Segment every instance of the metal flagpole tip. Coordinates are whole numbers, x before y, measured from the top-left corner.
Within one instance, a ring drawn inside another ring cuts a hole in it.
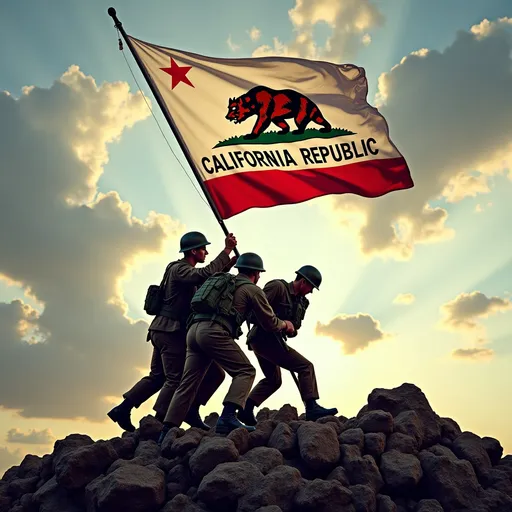
[[[111,7],[109,8],[108,9],[108,13],[111,17],[115,17],[116,16],[116,12],[115,8]]]

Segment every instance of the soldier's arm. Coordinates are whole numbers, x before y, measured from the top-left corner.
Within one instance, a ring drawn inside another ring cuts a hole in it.
[[[252,310],[259,325],[265,330],[275,332],[285,329],[287,324],[276,316],[263,290],[258,289],[252,297]]]
[[[267,282],[263,289],[268,301],[271,305],[273,304],[280,303],[284,302],[286,296],[286,292],[284,284],[279,280],[278,279]]]
[[[199,268],[192,267],[188,264],[182,265],[178,265],[174,273],[173,277],[176,281],[185,282],[195,285],[201,285],[209,277],[217,272],[221,272],[229,262],[230,258],[227,252],[223,249],[211,263],[203,267]]]

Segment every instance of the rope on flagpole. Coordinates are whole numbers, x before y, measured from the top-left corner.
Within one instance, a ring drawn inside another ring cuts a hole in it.
[[[144,100],[146,105],[151,113],[159,129],[171,152],[189,180],[203,202],[207,205],[209,209],[213,211],[211,207],[207,201],[203,197],[200,193],[196,186],[194,182],[189,175],[170,144],[155,115],[152,109],[147,100],[146,96],[142,90],[132,70],[124,51],[122,41],[120,37],[118,39],[119,49],[123,55],[124,59],[133,78]],[[119,35],[119,29],[117,29],[118,37]]]

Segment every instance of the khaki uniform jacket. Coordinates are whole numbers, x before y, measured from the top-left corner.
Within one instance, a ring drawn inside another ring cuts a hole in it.
[[[156,315],[150,325],[149,330],[169,332],[181,330],[185,330],[185,323],[190,311],[190,303],[194,294],[199,287],[212,275],[223,270],[230,261],[228,254],[223,249],[210,264],[200,268],[193,267],[183,258],[174,263],[171,268],[165,292],[165,299],[169,301],[169,307],[174,317],[183,319],[181,322],[162,315]]]
[[[268,300],[266,295],[263,290],[243,275],[238,275],[236,279],[237,284],[244,283],[235,290],[233,301],[233,306],[242,316],[245,321],[251,312],[265,331],[277,332],[285,328],[285,322],[277,317]]]

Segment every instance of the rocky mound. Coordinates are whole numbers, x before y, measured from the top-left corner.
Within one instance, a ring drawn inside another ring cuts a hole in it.
[[[259,412],[257,429],[252,433],[239,429],[224,437],[193,428],[170,430],[160,450],[156,443],[162,425],[152,416],[143,417],[137,430],[107,441],[94,441],[86,435],[74,434],[56,442],[52,454],[41,457],[27,455],[20,465],[7,470],[0,483],[0,511],[21,512],[152,512],[253,512],[308,512],[512,512],[512,455],[503,456],[503,448],[497,440],[462,431],[454,420],[436,415],[421,390],[410,383],[394,389],[374,389],[368,398],[368,402],[355,418],[329,417],[313,422],[304,421],[293,406],[285,405],[278,411],[263,409]],[[207,424],[214,426],[218,414],[207,417]]]

